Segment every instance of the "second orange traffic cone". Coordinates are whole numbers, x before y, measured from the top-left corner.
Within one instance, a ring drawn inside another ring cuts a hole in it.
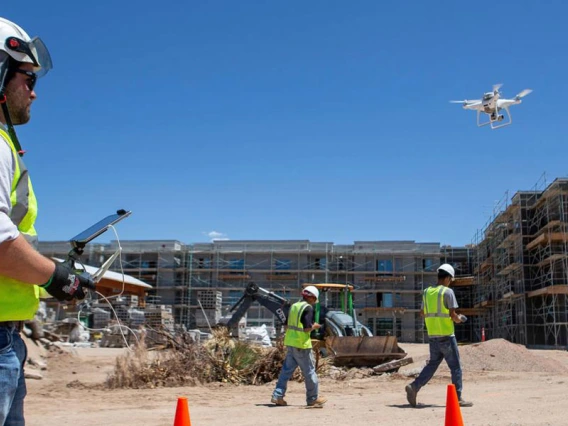
[[[191,423],[189,413],[188,403],[187,398],[183,397],[179,397],[178,399],[175,417],[174,424],[173,426],[191,426]]]
[[[454,384],[449,384],[447,390],[446,410],[445,419],[445,426],[465,426],[462,419],[460,407],[455,386]]]

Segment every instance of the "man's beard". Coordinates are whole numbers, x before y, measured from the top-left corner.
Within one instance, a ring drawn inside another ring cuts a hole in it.
[[[8,109],[13,126],[14,125],[20,125],[28,123],[30,119],[30,115],[28,112],[27,107],[20,107],[16,106],[16,107],[10,105],[9,97],[8,99],[7,97]]]
[[[30,119],[30,114],[27,105],[23,102],[18,99],[18,94],[14,93],[8,89],[6,92],[6,100],[11,121],[13,125],[19,125],[26,124]]]

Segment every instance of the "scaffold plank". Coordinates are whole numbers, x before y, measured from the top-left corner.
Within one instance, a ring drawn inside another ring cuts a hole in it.
[[[541,267],[550,263],[557,262],[555,261],[563,260],[568,258],[568,254],[554,254],[546,258],[537,264],[536,265],[536,266]]]
[[[482,315],[489,311],[486,310],[488,309],[481,308],[477,308],[474,307],[470,308],[460,308],[456,309],[457,314],[462,314],[468,316],[473,316]]]
[[[387,312],[400,314],[404,314],[406,312],[407,308],[397,307],[366,307],[361,309],[364,310],[362,311],[369,312],[383,313]]]
[[[543,245],[547,244],[551,242],[568,242],[568,233],[555,232],[553,233],[546,233],[542,234],[536,238],[527,245],[527,250],[531,250],[539,245]]]
[[[267,277],[268,280],[272,281],[287,280],[287,281],[292,280],[297,280],[297,275],[291,274],[281,274],[283,275],[275,274],[268,274]]]
[[[457,287],[470,286],[476,284],[476,283],[473,276],[468,276],[466,277],[459,277],[455,278],[455,279],[451,285],[453,287]]]
[[[522,264],[518,263],[512,263],[505,268],[499,272],[496,274],[500,276],[506,275],[522,267]]]
[[[371,277],[364,277],[363,279],[364,281],[373,282],[403,282],[406,280],[406,276],[375,276]]]
[[[536,290],[528,292],[527,293],[527,297],[531,298],[534,297],[542,295],[564,294],[568,294],[568,285],[553,285]]]
[[[249,279],[251,278],[250,275],[246,274],[222,274],[217,277],[221,280],[234,280]]]

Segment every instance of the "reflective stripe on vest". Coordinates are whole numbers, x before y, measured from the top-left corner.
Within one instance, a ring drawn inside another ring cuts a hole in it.
[[[288,318],[286,332],[284,340],[284,346],[290,346],[302,349],[310,349],[312,346],[310,336],[310,332],[304,332],[304,326],[301,321],[302,314],[310,305],[304,301],[300,301],[292,305]]]
[[[16,150],[8,134],[0,127],[0,143],[6,142],[10,148],[13,157],[12,178],[12,184],[10,198],[11,205],[10,216],[11,221],[16,225],[20,233],[35,247],[37,246],[37,235],[34,225],[37,215],[37,202],[26,167]],[[33,318],[39,305],[39,287],[18,281],[4,276],[0,276],[0,321],[19,321]]]
[[[29,177],[27,168],[22,159],[18,154],[8,134],[0,128],[0,136],[4,139],[11,149],[13,160],[13,166],[12,170],[13,174],[11,193],[10,197],[12,206],[10,216],[12,221],[27,240],[35,247],[37,247],[37,234],[34,226],[37,215],[37,202],[31,181]]]
[[[424,312],[426,326],[429,337],[439,337],[450,336],[454,334],[454,324],[450,316],[450,311],[444,304],[444,295],[447,290],[447,287],[441,285],[436,287],[430,287],[424,290],[423,296]]]

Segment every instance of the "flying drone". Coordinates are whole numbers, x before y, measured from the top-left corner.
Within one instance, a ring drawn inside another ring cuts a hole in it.
[[[531,93],[533,89],[526,89],[517,94],[513,99],[509,99],[501,98],[501,93],[499,90],[503,84],[495,84],[492,92],[484,93],[482,99],[478,100],[449,101],[452,103],[462,104],[463,108],[467,110],[477,110],[477,122],[478,128],[489,124],[492,130],[512,124],[512,117],[509,108],[512,105],[516,105],[521,103],[523,97]],[[481,121],[481,112],[489,116],[489,121]],[[507,121],[503,122],[505,116],[500,113],[504,110],[507,114]]]

